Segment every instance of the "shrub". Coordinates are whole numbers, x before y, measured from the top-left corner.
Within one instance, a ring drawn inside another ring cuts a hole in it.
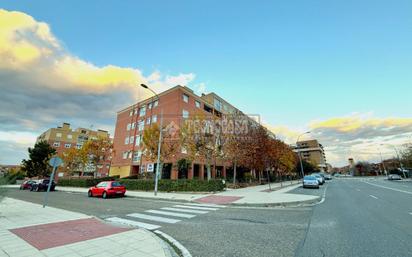
[[[158,187],[158,191],[169,192],[175,191],[178,192],[209,192],[220,191],[224,190],[226,185],[220,180],[212,180],[208,181],[204,180],[182,180],[184,179],[177,180],[173,180],[163,179],[159,181]],[[125,179],[121,179],[120,182],[125,185],[128,190],[133,190],[150,191],[154,190],[154,181],[152,180]]]
[[[78,187],[89,187],[94,186],[103,181],[114,180],[118,180],[119,178],[119,176],[110,176],[112,177],[92,178],[78,178],[60,179],[58,180],[58,184],[59,186]]]

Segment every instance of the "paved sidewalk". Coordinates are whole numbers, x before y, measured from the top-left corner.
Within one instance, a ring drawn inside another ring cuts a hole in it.
[[[271,183],[271,187],[272,191],[269,191],[269,185],[264,185],[254,186],[245,188],[235,189],[227,189],[226,191],[217,193],[189,193],[185,192],[177,193],[169,193],[159,192],[155,197],[153,192],[135,191],[127,191],[126,196],[135,197],[160,200],[177,201],[217,204],[232,205],[255,206],[285,206],[303,204],[311,204],[319,201],[320,197],[311,195],[293,194],[289,194],[288,192],[300,186],[301,186],[301,181],[288,181],[281,183]],[[57,186],[55,190],[72,192],[87,193],[88,189],[86,188],[68,187],[61,187]],[[17,186],[7,186],[10,187],[19,187]]]
[[[42,256],[60,256],[64,257],[91,256],[118,256],[167,257],[171,256],[169,249],[165,243],[152,233],[142,229],[136,229],[129,227],[119,227],[108,224],[89,216],[78,213],[68,211],[50,207],[44,208],[40,205],[9,198],[5,198],[0,203],[0,257],[7,256],[23,257]]]

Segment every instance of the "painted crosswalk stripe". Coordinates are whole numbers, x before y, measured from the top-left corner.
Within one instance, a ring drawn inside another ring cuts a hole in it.
[[[108,218],[104,220],[111,222],[118,223],[131,226],[136,227],[142,228],[150,230],[155,230],[161,227],[161,226],[151,224],[140,222],[135,221],[127,219],[124,219],[116,217],[111,217],[113,218]]]
[[[176,205],[173,207],[185,208],[190,209],[210,211],[215,211],[219,209],[217,208],[201,207],[192,206],[180,205]]]
[[[156,216],[148,215],[137,213],[132,213],[125,216],[136,218],[148,220],[165,223],[174,224],[180,222],[181,220],[167,218]]]
[[[197,216],[195,215],[187,214],[171,212],[166,211],[150,210],[146,210],[145,212],[162,215],[175,217],[188,218],[192,218]]]
[[[223,208],[227,207],[222,205],[208,204],[200,204],[190,203],[188,203],[186,204],[183,205],[195,206],[204,207],[221,208]]]
[[[187,213],[201,214],[205,214],[209,212],[207,211],[191,210],[187,209],[175,208],[168,207],[164,207],[160,209],[163,209],[161,210],[173,211]]]

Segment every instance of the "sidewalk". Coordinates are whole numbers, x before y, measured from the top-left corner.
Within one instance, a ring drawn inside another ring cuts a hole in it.
[[[293,194],[289,194],[288,192],[301,186],[301,181],[288,181],[282,183],[283,187],[281,187],[281,183],[271,183],[271,187],[272,191],[269,191],[269,185],[264,185],[254,186],[245,188],[235,189],[227,189],[226,191],[217,193],[190,193],[186,192],[172,193],[159,192],[155,197],[153,192],[135,191],[127,191],[126,195],[130,197],[134,197],[158,200],[193,202],[211,204],[218,204],[257,207],[286,206],[293,206],[303,204],[311,204],[319,201],[320,197],[311,195]],[[87,193],[88,189],[86,188],[68,187],[61,187],[57,186],[55,190],[62,191],[83,193]],[[19,186],[10,185],[6,187],[17,187]]]
[[[0,257],[7,256],[25,257],[44,256],[60,256],[64,257],[93,256],[119,256],[166,257],[170,257],[171,254],[167,245],[152,233],[142,229],[136,229],[128,227],[116,227],[105,223],[95,218],[82,214],[49,207],[44,208],[40,205],[5,197],[0,203]]]

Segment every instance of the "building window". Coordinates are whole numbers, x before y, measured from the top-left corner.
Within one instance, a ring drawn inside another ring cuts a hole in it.
[[[139,116],[145,116],[146,112],[146,107],[144,106],[140,108],[139,112]]]
[[[129,140],[129,143],[132,144],[134,143],[134,136],[131,136]]]
[[[60,142],[54,142],[53,145],[55,147],[60,147]]]
[[[158,102],[160,101],[156,100],[154,103],[154,107],[157,107],[158,106]]]
[[[123,159],[127,159],[128,152],[123,152],[123,157],[122,155]]]
[[[149,116],[146,120],[146,124],[149,125],[151,123],[151,119]]]
[[[125,144],[129,144],[129,137],[126,137],[125,140]]]
[[[201,108],[201,103],[200,102],[196,100],[195,102],[195,106],[198,108]]]
[[[187,103],[188,103],[189,99],[189,96],[185,94],[183,94],[183,101]]]
[[[137,115],[138,111],[138,109],[136,107],[134,110],[134,115]]]
[[[214,106],[217,110],[221,111],[221,108],[222,104],[218,99],[214,99]]]
[[[67,139],[72,139],[72,135],[70,134],[68,134],[67,137]]]
[[[135,129],[136,125],[136,123],[134,122],[132,123],[131,124],[131,129]]]
[[[131,159],[132,157],[132,151],[129,151],[128,154],[128,159]]]
[[[133,110],[132,110],[129,112],[129,116],[132,116],[133,114]]]
[[[185,147],[181,147],[181,153],[186,154],[187,154],[187,149]]]
[[[156,123],[157,121],[157,115],[153,115],[152,118],[152,123]]]
[[[65,148],[71,148],[71,144],[70,143],[66,143],[65,146]]]
[[[135,151],[133,155],[133,161],[136,162],[140,161],[140,160],[142,153],[141,151]]]
[[[140,146],[141,142],[141,136],[139,135],[140,136],[136,136],[135,146],[136,144],[136,146]]]
[[[131,124],[129,122],[127,125],[127,130],[128,132],[131,128]]]
[[[189,112],[187,110],[183,110],[182,113],[182,117],[185,119],[189,118]]]
[[[139,131],[143,131],[144,129],[144,120],[143,120],[139,122],[138,125],[138,129]]]
[[[149,103],[147,106],[147,107],[149,110],[152,109],[153,105],[153,103]]]
[[[62,133],[56,133],[56,137],[62,138],[60,137],[62,137]]]

